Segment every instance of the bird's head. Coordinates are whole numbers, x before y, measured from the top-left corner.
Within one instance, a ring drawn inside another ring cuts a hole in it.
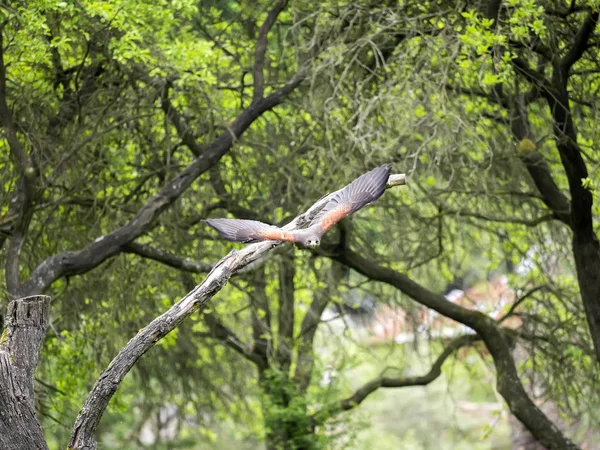
[[[315,248],[319,246],[320,244],[320,239],[316,236],[306,236],[302,241],[302,246],[310,248]]]

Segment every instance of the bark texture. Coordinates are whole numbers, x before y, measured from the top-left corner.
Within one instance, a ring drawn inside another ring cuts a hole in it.
[[[46,331],[48,320],[49,296],[32,296],[15,300],[9,303],[5,321],[5,328],[0,339],[0,450],[26,450],[48,449],[45,438],[34,409],[34,375],[39,353]]]

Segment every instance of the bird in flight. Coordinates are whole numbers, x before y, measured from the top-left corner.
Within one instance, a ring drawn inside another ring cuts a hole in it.
[[[209,219],[205,221],[208,225],[220,233],[225,239],[235,242],[252,243],[272,240],[293,242],[302,247],[314,248],[320,245],[320,239],[330,228],[345,217],[357,211],[368,204],[376,200],[384,193],[391,170],[391,164],[386,164],[364,174],[333,195],[329,201],[315,217],[307,228],[292,231],[288,231],[275,226],[252,220],[228,219]]]

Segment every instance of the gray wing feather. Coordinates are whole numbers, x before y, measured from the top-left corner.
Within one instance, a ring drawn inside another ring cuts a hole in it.
[[[370,203],[378,199],[385,191],[386,187],[391,171],[391,164],[386,164],[362,175],[333,196],[321,211],[317,215],[313,220],[311,224],[319,223],[324,216],[337,209],[349,206],[350,210],[346,215],[353,213]]]
[[[217,231],[226,239],[230,241],[237,242],[251,243],[266,240],[264,236],[280,229],[277,227],[253,220],[229,219],[209,219],[204,221],[208,225]]]

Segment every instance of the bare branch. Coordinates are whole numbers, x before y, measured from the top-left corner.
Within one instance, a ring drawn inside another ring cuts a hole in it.
[[[463,335],[450,342],[436,360],[427,374],[421,376],[409,377],[391,378],[380,376],[368,382],[355,391],[353,395],[332,406],[327,406],[313,415],[313,421],[320,422],[340,412],[349,410],[354,408],[364,401],[368,396],[380,388],[397,388],[415,386],[424,386],[434,381],[442,374],[441,369],[446,360],[455,352],[462,347],[469,345],[474,341],[480,339],[477,335]]]
[[[583,184],[589,175],[588,169],[578,142],[578,132],[573,119],[567,85],[570,68],[580,59],[589,44],[589,40],[597,24],[599,14],[597,10],[589,13],[574,39],[573,45],[559,64],[555,65],[553,74],[554,92],[547,91],[544,96],[552,115],[554,138],[569,184],[570,198],[568,223],[573,233],[572,247],[581,294],[597,360],[600,361],[600,304],[598,300],[600,289],[600,243],[594,229],[593,200],[592,192]]]
[[[148,326],[139,331],[119,353],[100,376],[85,402],[75,424],[69,446],[70,450],[91,450],[96,448],[95,433],[98,424],[109,402],[123,379],[140,357],[149,350],[152,346],[180,324],[186,318],[203,305],[219,291],[237,271],[259,259],[270,250],[283,242],[277,241],[268,241],[249,245],[238,251],[233,251],[218,262],[202,283],[190,292],[166,312],[152,321]],[[320,199],[306,212],[300,215],[283,228],[287,231],[295,230],[309,223],[334,193]]]
[[[256,43],[255,52],[255,58],[253,70],[254,86],[252,103],[259,101],[263,97],[264,91],[264,70],[265,56],[268,42],[267,37],[278,16],[287,4],[287,0],[279,0],[269,12],[259,31],[259,35]]]
[[[508,318],[513,315],[516,309],[527,299],[540,290],[547,289],[548,287],[545,283],[544,285],[540,285],[530,289],[512,304],[508,312],[498,319],[498,323],[501,323]]]
[[[264,364],[264,360],[244,343],[231,329],[225,326],[215,314],[209,312],[205,309],[202,313],[202,318],[204,322],[209,328],[209,332],[195,332],[194,336],[213,339],[219,339],[223,345],[227,346],[249,361],[260,367]],[[181,278],[185,289],[189,291],[193,290],[196,284],[192,276],[187,272],[181,272]],[[236,273],[243,272],[244,268]]]
[[[123,348],[97,380],[96,384],[90,393],[76,421],[70,441],[69,449],[96,449],[95,432],[98,424],[109,402],[123,379],[139,358],[157,342],[176,327],[186,318],[212,298],[237,270],[257,259],[264,253],[280,243],[276,241],[271,241],[258,244],[250,245],[239,251],[232,251],[217,264],[204,281],[166,312],[152,321],[148,326],[144,328]]]
[[[125,253],[129,253],[136,254],[145,258],[153,260],[174,268],[188,272],[195,273],[209,273],[213,268],[212,264],[199,261],[195,261],[191,260],[171,254],[163,250],[143,244],[132,242],[124,246],[122,251]]]
[[[302,68],[287,84],[272,94],[254,103],[240,114],[234,121],[229,128],[207,147],[200,157],[168,183],[140,209],[136,216],[125,225],[104,236],[99,237],[84,249],[74,252],[66,252],[49,258],[38,265],[29,278],[20,288],[19,292],[33,294],[42,292],[56,280],[63,276],[85,273],[121,251],[123,247],[150,229],[155,219],[182,195],[189,186],[202,174],[215,165],[252,123],[265,112],[280,104],[305,78],[306,69]]]
[[[393,188],[391,187],[406,185],[407,181],[406,180],[406,175],[404,174],[391,174],[389,178],[387,183],[386,184],[386,189]]]
[[[591,37],[598,22],[599,12],[597,10],[589,12],[580,29],[574,38],[572,46],[559,63],[560,82],[566,87],[570,69],[582,56],[586,49],[590,38]]]

